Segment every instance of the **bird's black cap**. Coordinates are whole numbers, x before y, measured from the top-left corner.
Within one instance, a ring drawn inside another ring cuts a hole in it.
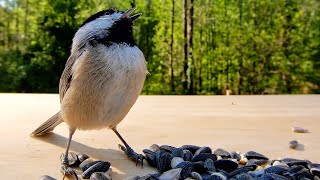
[[[110,15],[116,12],[118,12],[117,10],[111,9],[106,9],[108,10],[103,10],[98,12],[91,16],[82,23],[79,28],[80,28],[86,24],[92,21],[93,21],[98,18],[105,15]]]

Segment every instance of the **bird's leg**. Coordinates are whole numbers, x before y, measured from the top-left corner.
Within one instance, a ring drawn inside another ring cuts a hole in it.
[[[143,161],[145,158],[142,154],[138,154],[135,152],[134,151],[127,143],[122,137],[119,132],[118,132],[116,128],[114,128],[112,129],[122,142],[124,145],[124,146],[120,144],[118,145],[121,150],[127,155],[127,157],[135,161],[136,163],[136,165],[140,162],[143,168]]]
[[[76,178],[78,180],[78,176],[77,175],[73,169],[69,167],[69,163],[68,156],[69,149],[71,142],[72,137],[75,131],[75,129],[73,128],[69,128],[69,137],[67,145],[65,154],[62,154],[63,158],[61,166],[61,171],[63,174],[64,175],[63,178],[64,179],[66,175],[74,175]]]

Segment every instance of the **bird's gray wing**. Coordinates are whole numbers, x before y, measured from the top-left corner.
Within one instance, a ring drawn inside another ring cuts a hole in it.
[[[73,54],[71,54],[66,63],[65,66],[64,70],[61,76],[59,86],[60,101],[61,103],[68,89],[69,88],[72,81],[72,68],[78,57]]]

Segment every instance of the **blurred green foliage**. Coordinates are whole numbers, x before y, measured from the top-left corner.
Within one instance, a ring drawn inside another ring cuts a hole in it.
[[[135,24],[135,38],[139,47],[145,54],[149,71],[143,91],[144,94],[225,94],[227,90],[235,94],[277,94],[320,93],[320,2],[316,0],[301,1],[297,0],[184,0],[180,1],[168,0],[137,0],[129,1],[101,0],[0,0],[0,92],[54,93],[58,92],[59,79],[69,54],[73,36],[80,24],[92,14],[103,9],[114,8],[121,10],[126,10],[134,4],[143,15]]]

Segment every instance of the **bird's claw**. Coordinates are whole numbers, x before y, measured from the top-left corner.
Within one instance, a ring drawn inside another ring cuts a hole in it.
[[[142,154],[139,154],[135,152],[134,151],[131,147],[126,147],[120,144],[118,146],[127,156],[129,158],[136,162],[136,166],[139,164],[137,163],[141,163],[142,168],[143,166],[143,160],[146,159]]]
[[[64,180],[65,177],[69,175],[74,175],[76,179],[77,180],[78,180],[78,176],[75,171],[71,168],[69,166],[68,161],[63,160],[62,162],[61,169],[62,170],[60,170],[63,175],[63,180]]]

